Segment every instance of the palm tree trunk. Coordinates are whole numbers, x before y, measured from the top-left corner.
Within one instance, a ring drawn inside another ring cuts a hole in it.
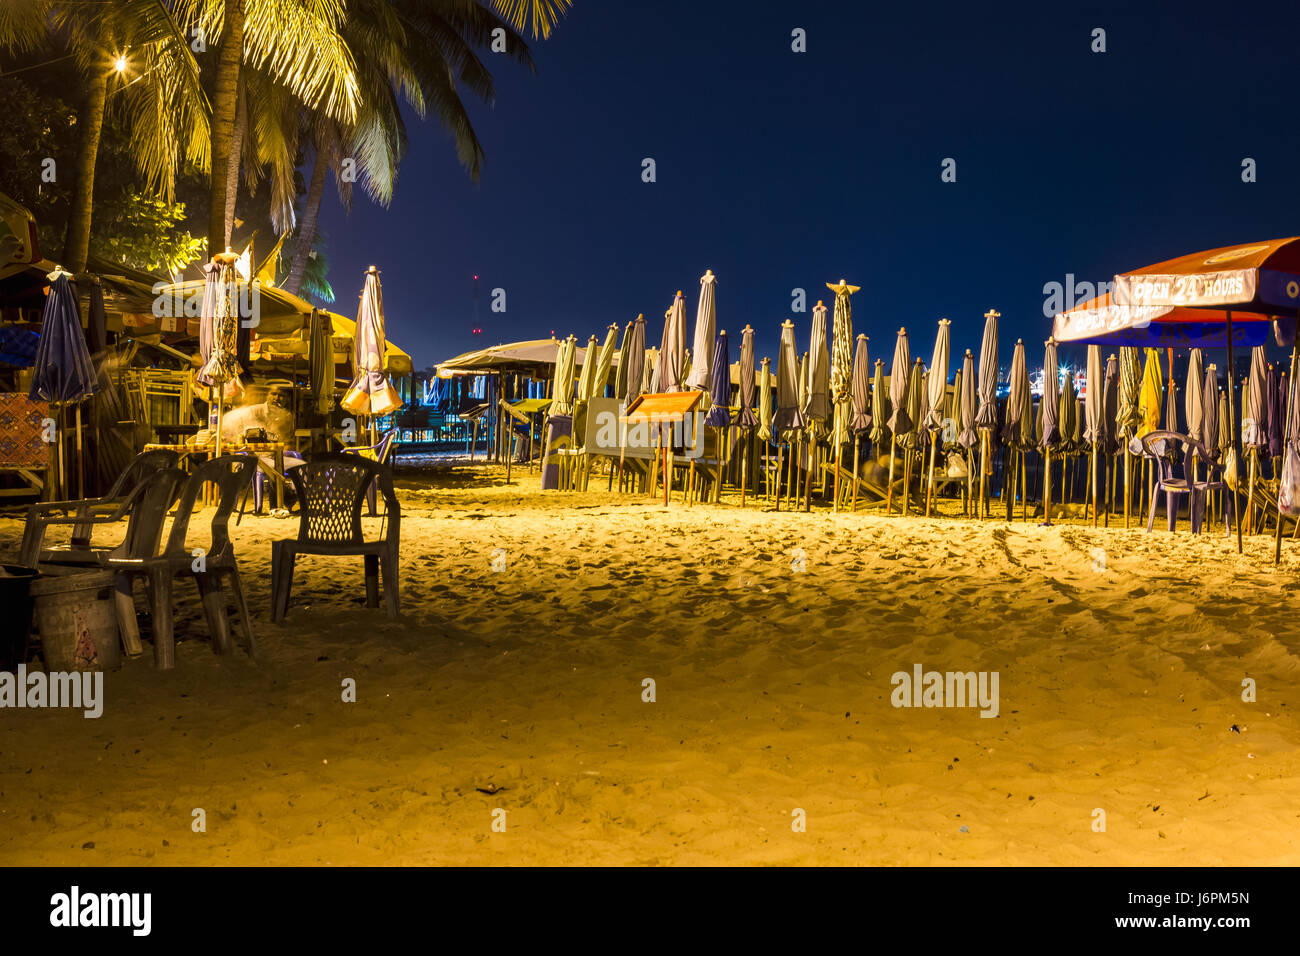
[[[71,208],[65,234],[62,266],[74,274],[84,271],[87,263],[91,230],[95,172],[99,144],[102,130],[107,88],[108,74],[98,70],[89,80],[87,97],[77,122],[81,126]]]
[[[208,257],[217,254],[225,249],[225,231],[228,176],[238,95],[238,85],[243,47],[244,13],[242,0],[224,0],[224,33],[220,48],[213,89],[211,129],[211,164],[209,202]]]
[[[247,97],[244,78],[241,74],[239,81],[236,111],[226,181],[226,198],[224,218],[224,246],[230,246],[236,211],[236,203],[241,165],[242,149],[247,127]]]
[[[292,294],[297,295],[304,279],[306,266],[314,241],[317,228],[319,211],[328,169],[328,159],[324,152],[318,149],[315,157],[312,175],[301,221],[292,263],[284,288]]]

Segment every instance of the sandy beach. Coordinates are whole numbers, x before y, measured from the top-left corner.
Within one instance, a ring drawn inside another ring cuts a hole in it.
[[[262,654],[213,656],[193,584],[181,585],[176,670],[158,673],[147,653],[107,676],[104,716],[92,721],[73,711],[9,710],[0,722],[0,863],[104,865],[475,864],[1297,865],[1300,861],[1300,655],[1291,598],[1300,570],[1300,548],[1292,541],[1275,571],[1271,536],[1248,537],[1244,556],[1220,533],[1166,532],[867,514],[778,513],[725,496],[722,505],[663,506],[643,496],[607,494],[602,477],[585,493],[538,492],[537,475],[479,465],[400,473],[402,619],[364,608],[361,560],[301,559],[287,624],[269,623],[269,542],[296,533],[297,520],[246,516],[233,532]],[[893,707],[891,674],[923,670],[999,673],[998,717],[983,718],[974,707]],[[0,544],[15,549],[22,522],[3,518]],[[356,680],[356,703],[341,700],[344,679]],[[1256,681],[1257,701],[1242,701],[1244,678]],[[207,832],[192,832],[194,809],[204,809]]]

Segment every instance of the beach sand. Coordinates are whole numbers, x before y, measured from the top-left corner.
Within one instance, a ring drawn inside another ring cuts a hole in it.
[[[107,676],[103,717],[53,710],[0,711],[0,862],[7,864],[590,864],[1191,865],[1300,863],[1300,655],[1292,594],[1300,578],[1300,543],[1288,541],[1281,569],[1272,567],[1272,536],[1247,538],[1244,556],[1224,534],[1111,529],[869,514],[775,513],[756,506],[659,504],[644,496],[607,494],[603,477],[586,493],[540,493],[536,474],[477,465],[440,470],[432,482],[402,477],[402,619],[364,608],[360,559],[301,558],[287,624],[269,624],[269,541],[295,534],[298,521],[246,516],[233,532],[262,655],[213,656],[192,582],[179,586],[177,669],[158,673],[149,652]],[[999,673],[999,716],[983,719],[976,708],[894,708],[891,674],[925,670]],[[14,551],[22,522],[0,520],[0,543]],[[1243,679],[1257,682],[1257,702],[1243,702]],[[356,680],[356,703],[341,700],[344,679]],[[207,832],[193,832],[194,809],[203,808]],[[643,701],[645,678],[654,680],[654,702]]]

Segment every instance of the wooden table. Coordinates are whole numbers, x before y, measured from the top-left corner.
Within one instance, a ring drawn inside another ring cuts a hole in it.
[[[224,454],[253,454],[257,461],[257,467],[270,477],[275,484],[277,509],[283,509],[286,480],[284,476],[284,454],[289,444],[282,442],[223,442],[221,447]],[[189,456],[200,455],[212,457],[216,451],[215,444],[175,444],[149,443],[144,446],[144,451],[165,450],[176,452],[183,461]],[[270,453],[273,458],[274,467],[268,470],[260,458],[260,453]]]

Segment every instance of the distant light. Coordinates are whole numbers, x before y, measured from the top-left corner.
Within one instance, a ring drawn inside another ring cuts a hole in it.
[[[125,56],[119,56],[114,63],[115,70],[120,74],[125,72],[128,64]]]
[[[476,273],[473,277],[474,280],[478,280],[479,278],[479,277]]]

